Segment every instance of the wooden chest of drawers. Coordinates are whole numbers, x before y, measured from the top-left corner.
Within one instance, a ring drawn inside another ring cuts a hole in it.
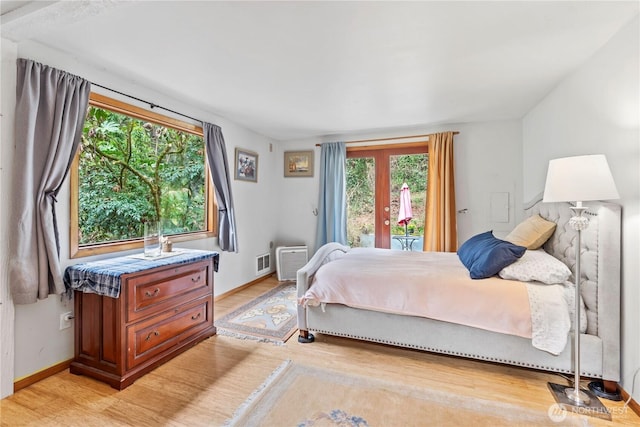
[[[117,389],[122,390],[143,375],[186,349],[215,334],[216,330],[213,323],[213,258],[188,263],[172,264],[120,275],[121,286],[119,299],[92,293],[75,292],[75,357],[70,368],[71,373],[87,375],[105,382]]]

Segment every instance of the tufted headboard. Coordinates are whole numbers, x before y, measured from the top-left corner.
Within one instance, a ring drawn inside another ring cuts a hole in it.
[[[620,263],[621,241],[621,207],[617,204],[602,202],[586,202],[582,204],[588,208],[585,215],[589,220],[588,228],[582,231],[581,246],[581,293],[586,306],[587,316],[587,334],[613,339],[619,343],[620,327]],[[562,261],[575,273],[575,241],[578,233],[569,226],[569,220],[573,215],[570,203],[542,203],[542,194],[525,207],[525,216],[538,215],[557,224],[554,235],[543,245],[546,251]]]

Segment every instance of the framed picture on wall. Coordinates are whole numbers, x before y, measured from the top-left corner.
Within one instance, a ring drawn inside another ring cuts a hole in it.
[[[253,182],[257,182],[258,170],[258,155],[257,153],[239,148],[235,148],[235,179],[240,180]]]
[[[314,151],[310,150],[311,151],[290,151],[284,153],[284,177],[313,177],[314,155]]]

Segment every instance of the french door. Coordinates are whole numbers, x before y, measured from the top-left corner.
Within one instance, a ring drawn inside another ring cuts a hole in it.
[[[347,224],[348,244],[353,247],[370,247],[415,250],[422,250],[422,240],[425,217],[427,164],[427,142],[363,147],[347,147]],[[398,217],[400,202],[400,191],[403,183],[407,183],[411,192],[413,217],[407,226],[398,224]]]

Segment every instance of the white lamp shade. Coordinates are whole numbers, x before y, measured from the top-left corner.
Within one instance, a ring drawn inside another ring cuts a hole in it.
[[[620,198],[605,156],[601,155],[587,155],[554,159],[549,162],[544,194],[542,202],[555,202],[574,201],[578,202],[596,200],[610,200]]]

